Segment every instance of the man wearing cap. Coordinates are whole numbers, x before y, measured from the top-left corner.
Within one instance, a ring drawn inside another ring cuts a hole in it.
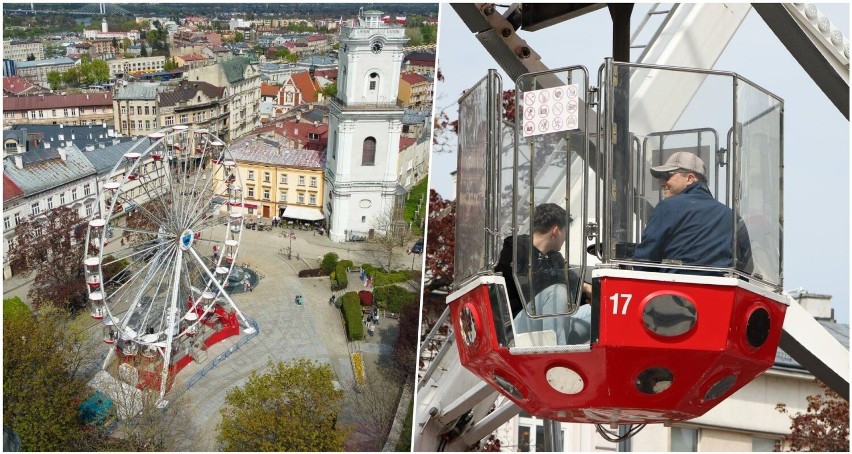
[[[698,265],[724,268],[732,266],[733,213],[731,209],[714,199],[707,185],[704,162],[695,154],[688,152],[675,152],[662,166],[651,167],[651,175],[659,180],[664,199],[656,206],[643,231],[642,242],[637,245],[633,258],[639,260],[688,265]],[[741,220],[738,224],[738,239],[739,267],[750,273],[750,252],[748,234]],[[679,272],[674,269],[661,269],[665,272]]]

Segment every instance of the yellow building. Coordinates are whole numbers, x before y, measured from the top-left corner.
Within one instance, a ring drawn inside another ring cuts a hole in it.
[[[323,175],[326,156],[326,151],[288,148],[282,145],[283,141],[270,134],[247,136],[232,144],[228,149],[232,158],[236,161],[239,174],[238,182],[242,185],[244,202],[243,213],[249,218],[265,218],[267,222],[275,215],[292,221],[318,221],[323,219]]]
[[[399,102],[406,108],[421,109],[432,104],[432,85],[428,78],[413,72],[401,72],[400,79],[398,97]]]

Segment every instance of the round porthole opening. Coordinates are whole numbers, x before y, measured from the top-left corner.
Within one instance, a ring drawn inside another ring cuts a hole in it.
[[[685,297],[669,294],[664,294],[653,297],[643,308],[642,320],[645,328],[657,335],[668,337],[680,336],[691,331],[697,325],[697,309],[693,303]]]
[[[461,309],[460,320],[462,339],[467,346],[471,346],[475,343],[477,336],[477,326],[474,314],[474,310],[470,305],[466,305]]]
[[[728,391],[736,382],[736,377],[733,375],[727,375],[721,379],[711,386],[709,390],[705,394],[705,400],[712,400],[716,399],[720,397]]]
[[[756,309],[749,315],[747,323],[746,336],[748,342],[752,347],[757,348],[761,347],[767,340],[770,332],[770,317],[768,311],[764,308],[761,307]]]
[[[635,384],[636,388],[642,393],[651,395],[660,393],[668,389],[673,384],[673,375],[671,371],[665,368],[659,367],[654,367],[645,370],[636,377]]]

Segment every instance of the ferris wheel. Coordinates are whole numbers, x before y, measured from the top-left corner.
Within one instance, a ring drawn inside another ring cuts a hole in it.
[[[91,315],[103,322],[104,342],[112,346],[103,367],[117,360],[120,379],[138,387],[159,388],[162,398],[179,370],[191,361],[196,352],[239,332],[253,334],[255,330],[228,295],[228,289],[243,281],[242,269],[235,267],[243,226],[243,196],[236,165],[223,143],[206,129],[195,129],[180,125],[158,131],[135,143],[116,164],[104,182],[99,204],[106,212],[95,212],[89,221],[87,236],[88,252],[84,261]]]

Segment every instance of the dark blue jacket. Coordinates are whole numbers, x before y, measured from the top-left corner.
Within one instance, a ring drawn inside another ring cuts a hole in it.
[[[698,265],[718,267],[732,267],[733,213],[731,209],[714,199],[705,183],[696,182],[684,189],[681,193],[663,200],[657,205],[644,229],[641,243],[637,245],[633,259],[650,261],[675,260],[685,265]],[[741,222],[738,237],[742,269],[750,260],[750,255],[748,235]],[[670,272],[678,272],[675,270],[662,270]]]

